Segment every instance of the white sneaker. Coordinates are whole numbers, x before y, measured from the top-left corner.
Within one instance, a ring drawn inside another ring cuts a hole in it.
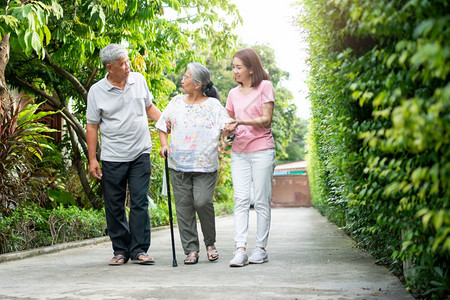
[[[264,250],[258,247],[256,247],[252,252],[252,253],[249,259],[249,263],[256,264],[261,264],[265,262],[268,262],[268,253]]]
[[[244,250],[238,249],[232,254],[234,254],[234,258],[230,261],[230,267],[242,267],[249,264],[248,260],[248,256],[246,252]]]

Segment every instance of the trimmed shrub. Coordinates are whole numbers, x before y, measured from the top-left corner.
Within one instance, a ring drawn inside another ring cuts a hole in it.
[[[303,13],[298,22],[307,31],[310,56],[310,69],[309,84],[312,109],[308,142],[308,169],[314,205],[331,220],[341,226],[364,247],[399,275],[404,276],[407,287],[417,296],[422,298],[441,299],[450,293],[450,188],[450,135],[450,43],[450,5],[449,1],[337,0],[303,0],[302,5]]]
[[[68,242],[103,236],[105,235],[106,223],[104,211],[98,211],[91,209],[80,209],[74,206],[66,208],[62,206],[49,210],[42,208],[35,204],[29,203],[15,209],[10,216],[0,216],[0,241],[1,243],[0,254],[5,253],[26,250],[55,244]]]

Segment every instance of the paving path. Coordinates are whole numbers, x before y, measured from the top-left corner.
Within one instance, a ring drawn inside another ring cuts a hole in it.
[[[1,299],[223,299],[414,299],[395,276],[391,275],[386,268],[375,264],[375,259],[368,254],[354,247],[354,243],[334,225],[330,223],[313,208],[274,208],[272,212],[272,227],[268,246],[269,262],[261,265],[249,265],[242,268],[230,268],[228,264],[233,252],[233,217],[217,217],[217,246],[220,253],[219,261],[212,263],[207,260],[205,250],[201,250],[199,263],[195,265],[183,265],[184,256],[176,228],[175,233],[178,267],[172,267],[172,255],[169,229],[153,230],[152,243],[149,253],[155,257],[156,264],[144,266],[131,263],[121,266],[108,266],[107,261],[112,255],[111,243],[104,239],[84,242],[82,246],[15,260],[21,254],[0,255],[0,295]],[[254,247],[255,226],[256,222],[255,212],[250,210],[249,250]],[[51,252],[56,248],[45,248],[43,252]],[[62,245],[57,249],[68,248]]]

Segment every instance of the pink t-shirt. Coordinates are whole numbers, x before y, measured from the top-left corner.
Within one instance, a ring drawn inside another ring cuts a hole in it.
[[[229,92],[225,109],[234,112],[236,120],[245,120],[257,118],[263,116],[262,103],[274,102],[274,90],[271,82],[267,80],[263,80],[259,85],[251,91],[248,95],[244,95],[240,90],[239,86],[234,88]],[[259,151],[274,148],[275,146],[273,136],[270,128],[266,128],[262,126],[257,126],[239,125],[235,132],[236,136],[232,145],[232,151],[245,153]]]

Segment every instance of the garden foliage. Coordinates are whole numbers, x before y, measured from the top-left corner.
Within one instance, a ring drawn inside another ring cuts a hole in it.
[[[208,48],[217,57],[227,57],[237,37],[230,31],[241,21],[235,5],[226,0],[199,1],[183,0],[134,1],[124,0],[85,1],[60,1],[52,0],[28,1],[10,0],[0,11],[0,97],[2,93],[2,65],[7,85],[36,97],[38,102],[46,101],[46,105],[58,112],[64,121],[68,138],[65,145],[80,182],[90,206],[98,209],[102,208],[100,190],[96,181],[90,180],[87,170],[87,149],[85,129],[85,115],[88,91],[90,86],[105,76],[106,70],[100,62],[99,51],[109,43],[121,43],[128,48],[132,70],[143,74],[154,97],[153,103],[162,110],[167,104],[170,94],[175,90],[175,84],[167,78],[169,74],[176,74],[192,61],[205,61],[198,53]],[[152,157],[155,170],[161,169],[162,161]],[[159,194],[160,188],[151,191],[153,197]],[[155,133],[153,123],[151,132]]]
[[[17,103],[10,100],[2,101],[0,108],[0,215],[7,215],[18,206],[25,202],[32,202],[44,205],[46,187],[50,185],[52,178],[52,174],[51,169],[43,165],[44,160],[43,151],[47,148],[51,148],[47,134],[54,131],[38,121],[55,112],[39,111],[40,104],[27,104],[23,99]]]
[[[52,209],[46,209],[32,203],[24,203],[13,211],[11,215],[7,216],[0,215],[0,228],[2,229],[0,235],[0,254],[17,251],[19,251],[62,243],[104,236],[106,231],[106,222],[104,214],[104,210],[82,209],[75,206],[65,207],[61,205]]]
[[[364,247],[368,249],[378,258],[380,263],[386,264],[405,278],[407,287],[419,297],[441,299],[450,293],[450,188],[450,84],[449,80],[450,64],[450,2],[442,0],[429,1],[357,0],[304,0],[300,5],[303,11],[298,23],[307,31],[310,56],[309,62],[310,68],[309,84],[312,109],[308,145],[308,168],[314,205],[331,220],[341,226]]]

